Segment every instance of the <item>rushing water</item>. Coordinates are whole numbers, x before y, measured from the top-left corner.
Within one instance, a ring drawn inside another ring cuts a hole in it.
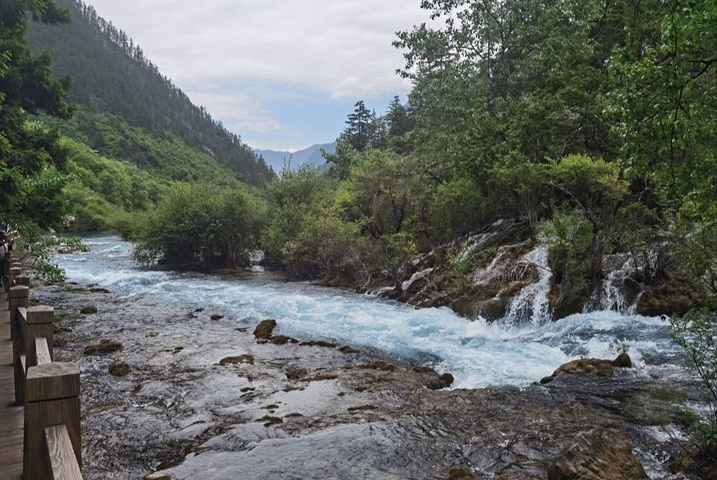
[[[512,318],[490,324],[461,318],[448,308],[419,309],[373,296],[326,288],[302,282],[285,282],[260,272],[249,279],[223,279],[219,276],[138,269],[129,256],[131,245],[114,237],[93,237],[84,240],[92,251],[56,256],[56,263],[66,270],[69,280],[84,284],[96,284],[128,296],[148,294],[167,302],[193,308],[210,307],[221,312],[229,319],[246,320],[277,319],[280,333],[303,339],[325,339],[355,346],[378,349],[398,358],[434,366],[437,370],[451,372],[456,378],[455,388],[476,388],[491,385],[524,384],[538,380],[569,360],[582,357],[612,358],[625,350],[644,371],[653,372],[666,369],[678,351],[668,336],[668,322],[664,319],[602,311],[573,315],[558,322],[533,318],[521,323]],[[541,274],[540,288],[546,289],[548,283]],[[541,292],[531,292],[532,298],[542,298]]]

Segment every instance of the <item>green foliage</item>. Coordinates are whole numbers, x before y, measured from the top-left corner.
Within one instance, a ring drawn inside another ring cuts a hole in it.
[[[717,318],[713,313],[697,312],[690,313],[683,317],[670,319],[672,337],[686,352],[691,365],[702,384],[709,393],[711,413],[709,418],[696,420],[691,427],[690,438],[696,447],[700,456],[713,462],[717,462]]]
[[[129,163],[110,159],[92,152],[87,146],[69,139],[63,139],[61,143],[67,154],[67,168],[70,178],[63,191],[63,197],[67,205],[67,227],[77,231],[96,231],[117,230],[123,224],[128,213],[142,211],[153,208],[168,188],[171,182],[157,178]]]
[[[18,1],[0,3],[0,218],[7,222],[18,223],[30,220],[45,226],[59,222],[63,215],[63,204],[58,198],[64,179],[61,172],[65,161],[64,153],[58,145],[58,133],[27,122],[28,114],[41,112],[67,119],[73,109],[63,101],[71,83],[70,78],[54,79],[51,69],[51,59],[49,55],[34,56],[23,37],[32,20],[55,24],[67,21],[67,13],[50,0],[37,0],[32,2]]]
[[[297,257],[291,253],[305,250],[298,247],[296,243],[298,237],[303,234],[304,238],[308,236],[302,232],[312,229],[315,219],[327,216],[333,202],[334,180],[313,167],[303,166],[296,171],[285,169],[276,180],[267,186],[266,194],[270,212],[267,226],[262,236],[262,243],[269,264],[287,269],[299,277],[310,277],[316,275],[316,268],[307,268],[310,258],[291,266]],[[285,249],[287,244],[292,244],[292,248]]]
[[[589,298],[594,286],[592,279],[591,262],[585,260],[591,257],[592,231],[589,223],[581,212],[575,209],[557,209],[551,219],[543,224],[541,234],[547,241],[549,254],[549,263],[552,273],[552,288],[550,296],[551,304],[556,318],[561,318],[569,314],[580,311],[585,301]]]
[[[69,99],[82,105],[88,114],[73,120],[73,128],[89,139],[89,145],[109,157],[136,162],[140,166],[151,165],[154,169],[158,166],[173,179],[187,181],[210,181],[204,171],[194,173],[186,164],[222,166],[229,178],[255,185],[261,185],[273,176],[271,169],[262,161],[256,158],[251,148],[244,144],[239,136],[228,131],[222,124],[211,117],[205,108],[193,105],[185,93],[159,72],[158,68],[147,59],[142,50],[128,35],[97,15],[95,9],[79,0],[57,0],[60,5],[67,8],[72,19],[70,24],[51,28],[43,25],[33,25],[27,37],[35,52],[50,51],[55,59],[54,71],[60,75],[72,75],[76,80]],[[172,149],[178,159],[178,169],[171,171]],[[131,132],[122,132],[119,137],[111,134],[131,127]],[[119,120],[126,125],[116,125]]]
[[[42,122],[55,128],[65,135],[78,142],[85,144],[105,157],[131,163],[159,177],[171,180],[187,182],[212,183],[227,186],[235,186],[239,184],[236,174],[229,168],[220,164],[209,153],[191,148],[182,140],[169,131],[160,136],[155,135],[143,128],[131,126],[120,116],[114,114],[92,112],[85,108],[79,108],[72,122],[62,122],[46,117],[41,117]]]
[[[672,243],[672,253],[678,263],[682,276],[696,292],[702,293],[708,298],[708,302],[713,308],[717,308],[717,223],[696,226],[689,224],[681,227],[689,233],[682,235],[682,241]]]
[[[183,269],[193,269],[243,266],[247,264],[250,251],[258,247],[264,209],[246,189],[219,189],[211,185],[174,185],[159,203],[156,209],[144,215],[137,215],[138,219],[133,227],[131,238],[136,241],[135,258],[145,264],[161,261],[163,265]]]
[[[717,188],[717,138],[714,133],[717,129],[717,84],[715,52],[717,48],[717,6],[712,0],[691,0],[687,2],[664,2],[652,1],[626,6],[624,15],[630,27],[624,46],[615,49],[609,63],[612,86],[610,97],[615,131],[619,134],[628,174],[632,178],[647,177],[666,207],[679,211],[695,220],[710,221],[717,219],[717,208],[714,201]]]

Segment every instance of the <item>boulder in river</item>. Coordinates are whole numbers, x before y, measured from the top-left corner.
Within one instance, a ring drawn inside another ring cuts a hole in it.
[[[632,368],[632,362],[628,354],[623,352],[614,360],[608,360],[592,358],[586,359],[580,359],[569,362],[561,366],[551,375],[540,380],[540,383],[545,384],[564,374],[582,374],[589,373],[604,376],[612,374],[616,368]]]
[[[578,433],[575,438],[548,467],[548,480],[648,480],[649,478],[641,464],[632,453],[632,447],[629,439],[615,431],[594,429]]]
[[[255,329],[253,333],[257,340],[269,340],[271,337],[274,329],[277,325],[277,322],[273,319],[266,319],[259,323]]]

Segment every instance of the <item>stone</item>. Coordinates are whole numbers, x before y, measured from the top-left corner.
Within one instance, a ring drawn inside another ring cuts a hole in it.
[[[224,317],[223,315],[215,314],[214,314],[209,318],[213,321],[217,321],[223,319]]]
[[[243,355],[226,357],[219,361],[219,365],[223,366],[230,365],[236,365],[240,363],[245,363],[254,364],[254,357],[248,353]]]
[[[266,319],[259,323],[255,329],[253,333],[257,340],[264,340],[266,341],[270,339],[272,335],[274,329],[277,325],[276,321],[272,319]]]
[[[93,306],[84,306],[80,311],[80,313],[85,315],[90,314],[94,314],[98,312],[98,311],[97,307]]]
[[[613,361],[593,358],[585,359],[580,359],[569,362],[561,366],[551,375],[540,380],[540,384],[545,384],[565,374],[586,374],[586,373],[604,376],[612,374],[616,368],[632,368],[632,363],[628,354],[623,352]]]
[[[307,376],[308,374],[308,370],[304,368],[300,368],[296,369],[293,369],[286,372],[286,375],[289,380],[299,380]]]
[[[132,372],[132,367],[126,363],[121,362],[119,363],[115,363],[110,365],[108,369],[109,373],[114,376],[123,377],[127,375]]]
[[[548,480],[649,480],[644,468],[632,453],[632,447],[628,438],[615,431],[594,429],[589,431],[579,432],[572,441],[555,460],[549,463],[547,471]]]
[[[84,351],[84,355],[96,355],[115,352],[123,350],[123,346],[121,343],[108,340],[102,340],[99,344],[87,346]]]
[[[453,375],[449,373],[445,373],[440,375],[431,367],[411,367],[408,371],[420,375],[425,386],[431,390],[440,390],[449,387],[454,381]]]

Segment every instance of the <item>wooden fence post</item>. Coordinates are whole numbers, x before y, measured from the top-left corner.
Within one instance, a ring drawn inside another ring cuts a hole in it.
[[[80,372],[77,364],[52,362],[48,364],[28,368],[26,383],[26,396],[24,426],[25,430],[23,470],[24,480],[41,480],[53,478],[52,469],[46,438],[46,428],[59,425],[65,425],[78,465],[81,465],[81,442],[80,391]]]
[[[9,293],[10,289],[15,286],[15,278],[21,275],[22,271],[21,267],[10,267],[8,273],[5,285],[5,289],[6,293]]]
[[[29,288],[24,286],[15,286],[10,289],[9,296],[9,304],[11,328],[11,333],[13,348],[13,363],[15,374],[15,395],[16,405],[24,405],[24,399],[22,394],[23,390],[23,375],[18,375],[18,371],[24,373],[20,355],[23,349],[22,331],[19,326],[18,313],[18,308],[27,308],[29,305]]]
[[[20,350],[14,362],[15,368],[15,393],[16,405],[25,405],[25,377],[28,369],[39,364],[38,352],[36,348],[36,339],[44,339],[47,348],[48,364],[53,357],[54,308],[46,306],[34,306],[29,308],[22,307],[18,308],[17,315],[18,330],[17,335],[20,342]]]

